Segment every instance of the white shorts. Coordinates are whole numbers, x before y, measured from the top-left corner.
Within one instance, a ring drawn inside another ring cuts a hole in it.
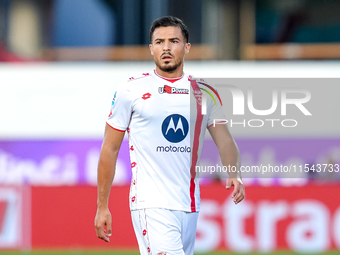
[[[150,208],[146,209],[136,210],[131,211],[131,215],[134,229],[138,242],[141,255],[190,255],[194,253],[194,248],[198,216],[198,212],[187,212],[156,208]]]

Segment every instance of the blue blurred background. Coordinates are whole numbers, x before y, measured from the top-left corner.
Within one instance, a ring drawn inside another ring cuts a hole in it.
[[[93,56],[90,52],[94,52],[100,48],[111,48],[116,46],[133,47],[135,54],[125,60],[149,60],[140,47],[149,43],[148,31],[151,23],[154,19],[166,15],[173,15],[183,19],[190,29],[190,40],[193,45],[198,47],[199,51],[188,58],[196,60],[285,59],[339,59],[340,25],[340,17],[338,13],[340,3],[336,0],[288,0],[284,1],[274,0],[244,0],[240,1],[232,0],[164,0],[160,1],[154,0],[56,0],[0,0],[0,61],[18,61],[37,60],[42,61],[103,60],[112,61],[125,59],[114,51],[107,55]],[[287,44],[301,45],[300,49],[287,53],[280,53]],[[69,54],[62,54],[67,47],[75,50]],[[84,51],[76,51],[84,47],[88,48]],[[88,57],[78,56],[86,53]]]

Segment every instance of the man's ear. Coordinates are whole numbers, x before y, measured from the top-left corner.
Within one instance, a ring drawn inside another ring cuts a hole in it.
[[[149,44],[149,48],[152,56],[153,55],[154,55],[152,47],[152,44]]]
[[[185,54],[188,54],[190,49],[191,45],[190,43],[186,43],[185,46]]]

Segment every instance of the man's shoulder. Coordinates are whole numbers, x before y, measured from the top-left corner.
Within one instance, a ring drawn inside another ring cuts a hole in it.
[[[147,83],[146,80],[151,76],[150,72],[145,72],[143,73],[136,74],[134,75],[129,77],[122,80],[119,85],[119,88],[124,90],[134,86],[139,85],[143,83]]]
[[[142,90],[150,83],[148,78],[150,77],[150,73],[146,72],[145,73],[139,74],[132,76],[122,81],[117,88],[117,93],[124,96],[129,98],[133,98]]]
[[[151,73],[149,72],[143,72],[145,73],[135,75],[130,77],[126,80],[126,82],[132,84],[136,83],[136,81],[142,81],[151,76]]]

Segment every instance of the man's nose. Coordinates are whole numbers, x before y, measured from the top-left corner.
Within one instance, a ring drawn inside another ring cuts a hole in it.
[[[170,49],[170,43],[168,42],[164,42],[163,47],[163,51],[169,51]]]

